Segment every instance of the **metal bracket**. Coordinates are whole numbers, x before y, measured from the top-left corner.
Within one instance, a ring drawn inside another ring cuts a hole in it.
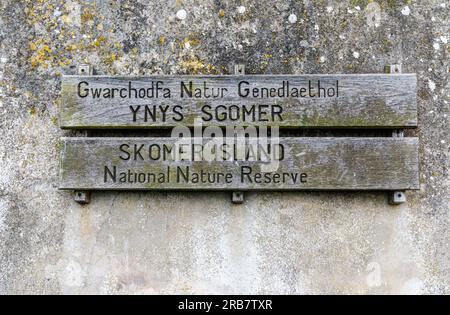
[[[398,205],[406,202],[406,195],[405,191],[393,191],[395,192],[390,192],[389,197],[389,203],[393,205]],[[393,130],[392,135],[392,137],[404,138],[404,131],[402,130]]]
[[[74,201],[82,205],[89,204],[90,202],[91,191],[74,191]],[[77,71],[79,75],[93,75],[93,67],[90,65],[84,64],[79,66],[78,65]],[[80,136],[85,137],[89,136],[89,132],[86,130],[80,132]]]
[[[406,195],[405,191],[394,191],[396,192],[391,192],[389,196],[389,204],[394,205],[398,205],[406,202]]]
[[[74,194],[74,201],[82,205],[89,204],[90,202],[90,195],[91,195],[90,191],[75,191]]]
[[[79,75],[93,75],[93,67],[91,65],[85,64],[81,64],[83,65],[78,66],[77,70]]]
[[[235,204],[243,204],[245,200],[245,196],[244,192],[238,191],[234,191],[232,194],[232,203]]]
[[[392,74],[401,73],[402,73],[402,65],[400,64],[394,64],[386,66],[386,73]]]
[[[245,199],[245,196],[244,192],[240,191],[236,191],[232,192],[232,203],[235,204],[240,204],[244,203]],[[234,67],[234,71],[235,75],[245,75],[245,65],[243,64],[235,64]]]
[[[389,193],[389,203],[393,205],[398,205],[406,202],[406,195],[405,191],[395,191]],[[390,74],[395,74],[400,73],[402,72],[402,68],[401,64],[392,64],[387,66],[386,67],[386,72]],[[404,137],[404,130],[393,130],[392,135],[392,137],[397,137],[401,138]]]
[[[245,65],[243,64],[235,64],[234,67],[234,71],[235,75],[245,75]]]

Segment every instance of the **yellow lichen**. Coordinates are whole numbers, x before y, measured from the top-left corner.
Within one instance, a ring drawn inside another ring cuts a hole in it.
[[[71,18],[67,15],[63,15],[62,17],[61,15],[61,21],[66,24],[71,24],[72,22]]]
[[[46,69],[48,68],[48,62],[50,62],[54,59],[52,53],[52,49],[46,44],[42,45],[38,50],[38,48],[36,44],[32,43],[34,48],[36,45],[35,49],[37,52],[31,59],[31,64],[33,69],[34,69],[40,66]]]
[[[161,46],[165,44],[166,42],[166,37],[162,36],[160,36],[158,40],[159,45],[161,45]]]
[[[192,74],[208,74],[215,73],[217,72],[216,67],[210,64],[206,64],[196,57],[193,57],[187,60],[183,60],[180,64],[181,68],[187,73]]]
[[[107,57],[105,61],[106,64],[111,65],[116,61],[120,58],[119,57],[118,54],[114,53],[113,53]]]
[[[81,16],[81,20],[83,23],[87,23],[93,21],[94,21],[95,16],[93,12],[88,8],[85,8]]]
[[[54,116],[51,118],[51,122],[56,126],[58,126],[58,117]]]
[[[205,66],[200,60],[196,59],[192,59],[190,60],[182,61],[181,64],[181,66],[185,71],[189,73],[196,74],[200,73],[205,67]]]
[[[94,45],[97,47],[99,47],[106,42],[107,42],[107,38],[103,36],[98,37],[94,42]]]
[[[42,0],[23,0],[26,4],[25,11],[27,22],[33,27],[44,28],[46,32],[37,32],[30,40],[28,49],[30,56],[28,61],[32,70],[54,68],[55,73],[72,64],[77,59],[77,63],[84,62],[92,62],[89,57],[82,61],[79,56],[91,56],[93,52],[101,59],[104,64],[110,66],[122,58],[123,43],[117,40],[116,30],[105,26],[106,19],[98,9],[96,1],[81,1],[77,3],[73,1],[69,4],[59,0],[57,5],[54,1]],[[137,56],[138,50],[133,49],[133,53]],[[55,14],[56,9],[60,10],[60,14]],[[81,6],[81,14],[77,12]]]
[[[78,49],[77,45],[73,44],[70,45],[66,47],[67,51],[76,51]]]
[[[186,38],[180,42],[180,48],[183,48],[187,46],[194,47],[200,45],[200,40],[196,38],[190,37],[188,37]]]

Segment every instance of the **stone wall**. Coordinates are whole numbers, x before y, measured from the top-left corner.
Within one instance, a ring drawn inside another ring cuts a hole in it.
[[[260,293],[351,293],[362,294],[385,293],[449,293],[449,142],[449,46],[450,4],[443,0],[406,1],[330,0],[224,0],[118,0],[1,0],[0,10],[0,294],[85,293],[124,294],[147,293]],[[75,74],[77,65],[92,64],[98,74],[146,75],[155,74],[227,74],[234,63],[245,63],[249,74],[344,73],[380,73],[387,64],[402,63],[404,72],[418,73],[419,129],[408,134],[420,136],[421,190],[407,193],[408,203],[398,206],[388,206],[385,193],[331,193],[327,192],[249,193],[244,205],[232,205],[228,193],[188,193],[162,192],[93,193],[91,205],[81,206],[74,202],[71,193],[58,190],[58,138],[71,133],[61,131],[58,126],[61,74]]]

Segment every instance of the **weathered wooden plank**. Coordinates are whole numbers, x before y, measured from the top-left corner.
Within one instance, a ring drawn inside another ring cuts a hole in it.
[[[272,155],[280,164],[273,163],[269,169],[266,161],[251,159],[262,148],[260,157],[264,157],[264,150],[268,153],[268,146],[254,147],[251,155],[245,156],[246,160],[234,161],[235,152],[234,147],[222,147],[216,152],[228,151],[230,155],[225,155],[226,161],[219,158],[212,160],[199,155],[207,142],[196,143],[197,147],[177,145],[175,138],[62,138],[60,189],[97,190],[253,190],[402,190],[419,188],[418,169],[418,138],[281,138],[278,145],[274,142],[270,143]],[[197,160],[192,160],[191,155],[182,156],[188,160],[176,161],[172,154],[181,150],[188,152],[198,152],[195,156]],[[196,182],[195,176],[203,172],[216,178],[211,183]],[[256,144],[252,139],[249,144]]]
[[[405,128],[417,126],[416,81],[416,74],[352,74],[350,75],[258,75],[236,76],[161,76],[139,77],[79,76],[64,76],[62,84],[62,109],[60,115],[61,128],[95,129],[132,128],[137,129],[182,126],[192,126],[197,118],[205,126],[251,125],[308,128],[384,128]]]

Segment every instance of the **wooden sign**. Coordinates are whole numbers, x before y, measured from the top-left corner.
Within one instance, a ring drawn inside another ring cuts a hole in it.
[[[238,147],[236,145],[214,147],[208,140],[203,139],[199,142],[180,142],[173,138],[62,138],[60,189],[91,190],[246,190],[399,190],[419,188],[418,167],[418,138],[282,138],[277,142],[262,144],[253,139]],[[267,163],[269,155],[273,163]]]
[[[196,121],[205,126],[219,126],[240,125],[292,127],[299,128],[405,128],[417,126],[416,82],[416,74],[359,74],[339,75],[256,75],[234,76],[163,76],[141,77],[79,76],[64,76],[62,84],[62,107],[60,115],[60,124],[62,129],[136,129],[182,126],[193,126]]]

